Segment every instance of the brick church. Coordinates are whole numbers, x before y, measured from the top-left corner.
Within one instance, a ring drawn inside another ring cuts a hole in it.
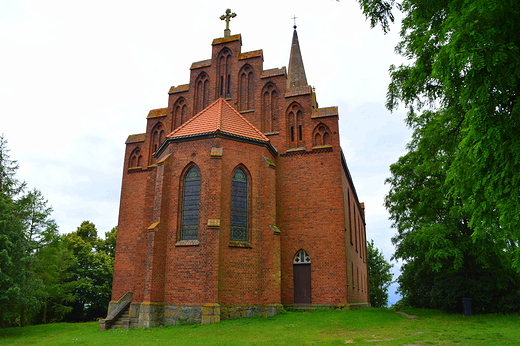
[[[148,115],[145,133],[130,135],[126,142],[112,297],[108,318],[100,321],[100,328],[104,329],[118,323],[124,326],[146,327],[183,322],[211,323],[226,319],[256,315],[269,316],[277,314],[284,307],[330,307],[339,309],[360,308],[369,304],[364,204],[360,203],[340,145],[337,107],[319,108],[314,88],[308,84],[295,25],[287,68],[264,69],[263,50],[241,52],[242,36],[230,34],[229,19],[235,15],[228,10],[221,18],[227,20],[223,37],[212,40],[210,59],[191,63],[189,83],[173,87],[168,92],[168,107],[151,110]]]

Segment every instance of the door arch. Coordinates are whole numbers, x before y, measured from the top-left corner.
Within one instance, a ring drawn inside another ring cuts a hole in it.
[[[293,259],[293,268],[294,290],[294,304],[308,304],[312,303],[311,280],[311,261],[310,257],[305,250],[301,249],[296,254]]]

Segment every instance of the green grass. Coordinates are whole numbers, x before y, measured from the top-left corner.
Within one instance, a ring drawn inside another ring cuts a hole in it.
[[[349,344],[380,345],[520,345],[520,315],[480,315],[467,317],[462,315],[453,315],[431,310],[410,310],[406,312],[419,317],[411,319],[386,309],[364,309],[356,311],[344,311],[318,310],[310,312],[290,312],[269,318],[257,317],[226,321],[209,325],[193,325],[169,326],[147,329],[139,329],[99,331],[95,322],[73,324],[67,323],[0,329],[0,344],[5,345],[174,345],[341,345]]]

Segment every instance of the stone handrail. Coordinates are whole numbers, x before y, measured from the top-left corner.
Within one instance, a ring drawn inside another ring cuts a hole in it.
[[[117,301],[116,306],[112,312],[104,319],[100,321],[100,329],[109,329],[110,327],[113,323],[123,312],[130,305],[132,301],[133,296],[132,292],[127,292]]]

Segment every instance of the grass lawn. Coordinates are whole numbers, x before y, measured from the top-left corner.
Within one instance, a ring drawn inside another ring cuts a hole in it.
[[[447,314],[431,310],[410,310],[405,312],[418,317],[410,318],[389,310],[372,308],[355,311],[318,310],[310,312],[289,312],[268,318],[257,317],[224,321],[220,323],[208,325],[189,325],[169,326],[147,329],[137,329],[98,331],[96,322],[80,323],[76,324],[64,323],[16,328],[0,329],[0,345],[208,345],[343,345],[347,344],[380,345],[520,345],[520,315],[484,315],[468,316]]]

